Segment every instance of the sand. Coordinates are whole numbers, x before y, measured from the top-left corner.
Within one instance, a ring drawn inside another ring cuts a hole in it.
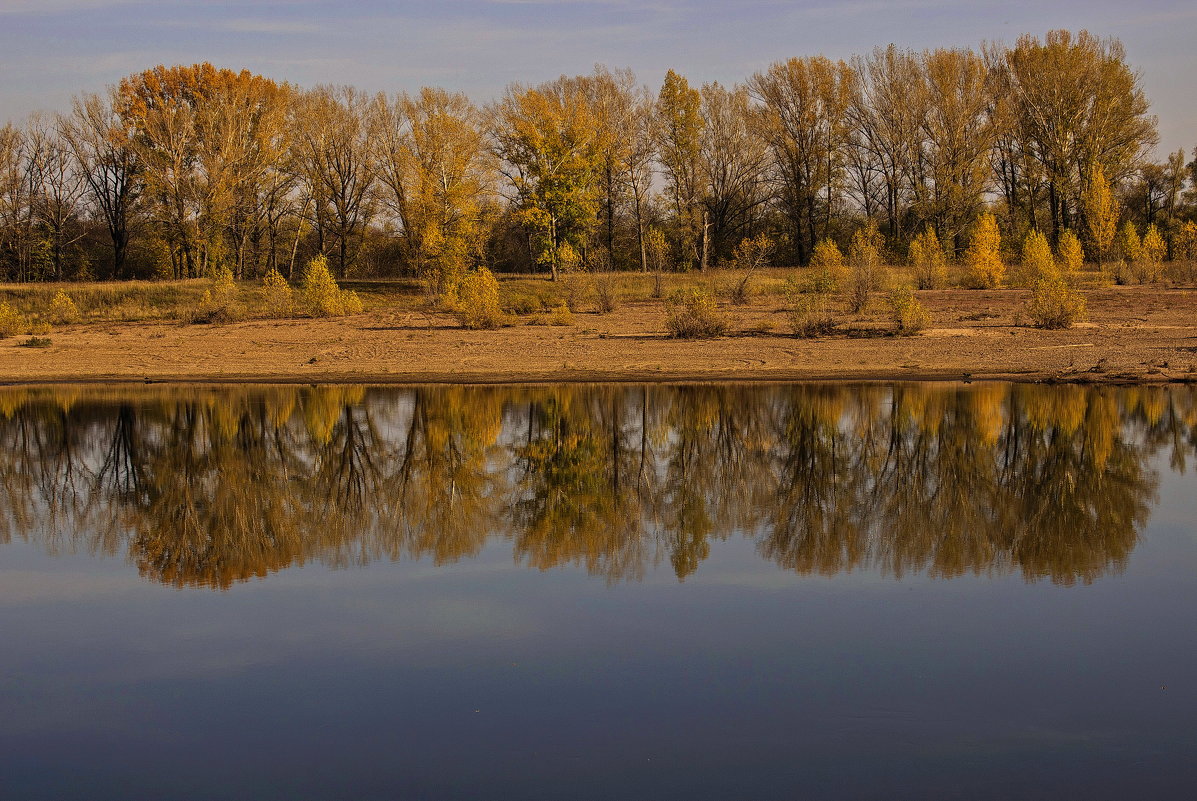
[[[409,311],[378,311],[340,319],[256,320],[216,326],[173,323],[90,323],[54,329],[49,348],[24,347],[25,336],[0,340],[0,382],[13,383],[144,381],[438,383],[637,381],[941,380],[947,379],[1137,383],[1197,380],[1197,289],[1119,288],[1088,291],[1089,322],[1069,330],[1044,332],[1021,321],[1030,294],[1017,290],[976,291],[950,290],[918,293],[932,315],[932,325],[918,336],[900,337],[885,331],[884,301],[876,301],[873,312],[844,322],[858,332],[811,339],[790,337],[778,298],[758,298],[749,306],[731,308],[732,334],[712,340],[678,341],[665,335],[663,306],[657,302],[628,303],[608,315],[580,313],[569,328],[527,324],[527,318],[495,331],[462,331],[451,319]]]

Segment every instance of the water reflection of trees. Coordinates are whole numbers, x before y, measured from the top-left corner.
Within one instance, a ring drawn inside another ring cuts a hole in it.
[[[313,559],[336,565],[418,557],[445,563],[475,554],[490,537],[509,540],[516,561],[541,569],[572,563],[611,578],[637,578],[649,566],[666,560],[680,579],[698,571],[715,539],[749,536],[766,559],[803,574],[874,568],[893,576],[921,570],[937,576],[1015,572],[1060,583],[1083,582],[1122,568],[1147,520],[1157,482],[1148,458],[1167,450],[1173,469],[1183,469],[1196,444],[1197,393],[1188,388],[1105,388],[986,385],[760,386],[362,389],[349,387],[205,389],[187,387],[4,390],[0,397],[0,540],[33,539],[51,549],[127,554],[144,575],[167,584],[221,587]]]

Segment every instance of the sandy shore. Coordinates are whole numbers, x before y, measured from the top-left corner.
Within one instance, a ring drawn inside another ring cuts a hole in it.
[[[873,313],[845,321],[858,333],[802,340],[790,336],[777,298],[764,298],[731,311],[732,335],[713,340],[679,341],[666,337],[660,303],[630,303],[607,315],[577,314],[574,327],[529,326],[526,319],[496,331],[464,331],[449,319],[405,311],[380,311],[336,320],[262,320],[215,326],[168,323],[93,323],[55,329],[48,348],[23,347],[24,336],[0,341],[0,382],[12,383],[128,381],[450,383],[599,381],[721,381],[998,379],[1023,381],[1160,382],[1197,380],[1197,290],[1135,287],[1088,292],[1090,322],[1068,331],[1042,331],[1020,323],[1029,293],[1012,289],[986,292],[955,290],[919,293],[932,316],[932,327],[912,338],[885,334],[881,303]]]

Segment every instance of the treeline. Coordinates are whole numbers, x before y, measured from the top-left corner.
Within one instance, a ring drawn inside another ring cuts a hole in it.
[[[992,212],[1011,247],[1036,230],[1054,242],[1073,230],[1094,261],[1118,255],[1111,225],[1152,226],[1182,259],[1197,256],[1197,160],[1186,165],[1183,150],[1159,165],[1146,160],[1158,138],[1147,100],[1118,40],[1053,30],[1042,39],[1024,35],[1015,45],[913,52],[889,46],[844,62],[809,56],[776,63],[740,84],[695,86],[671,70],[655,92],[628,71],[596,67],[593,73],[532,86],[514,85],[485,107],[443,88],[375,97],[349,87],[300,88],[257,75],[203,65],[158,67],[128,77],[105,93],[78,96],[69,114],[35,115],[23,127],[0,128],[0,274],[14,281],[202,276],[221,266],[246,279],[276,271],[289,278],[314,256],[326,256],[337,276],[420,275],[441,289],[472,267],[553,273],[561,269],[686,270],[721,264],[744,239],[766,236],[777,264],[807,264],[821,240],[847,244],[855,230],[876,225],[890,260],[905,261],[911,241],[932,231],[949,259],[962,254],[978,214]]]
[[[700,570],[719,540],[747,537],[763,558],[803,575],[869,568],[890,575],[1014,574],[1068,585],[1121,571],[1145,528],[1158,490],[1158,467],[1166,457],[1177,472],[1194,456],[1197,394],[1192,388],[910,384],[892,386],[632,386],[364,388],[360,387],[124,388],[10,388],[0,394],[0,543],[26,539],[53,550],[124,554],[148,578],[173,585],[220,587],[313,560],[340,565],[421,557],[442,564],[476,556],[488,543],[507,542],[517,563],[540,569],[573,564],[610,579],[634,579],[663,562],[682,580]]]

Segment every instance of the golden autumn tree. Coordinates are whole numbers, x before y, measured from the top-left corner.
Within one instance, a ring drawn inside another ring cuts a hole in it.
[[[532,88],[513,85],[493,109],[493,137],[515,194],[513,199],[519,215],[532,233],[535,262],[549,269],[554,281],[559,274],[559,249],[564,245],[582,249],[596,222],[599,197],[599,173],[603,149],[602,130],[590,101],[586,78],[564,78]]]
[[[371,142],[384,201],[400,221],[407,258],[435,294],[452,298],[467,268],[479,259],[486,236],[487,207],[496,197],[498,166],[489,147],[482,113],[462,94],[426,87],[413,97],[404,93],[392,99],[380,96],[374,103]]]
[[[1001,256],[1000,248],[1001,242],[999,229],[994,215],[990,213],[982,213],[975,222],[969,246],[966,255],[966,264],[968,271],[968,281],[975,288],[993,288],[1000,285],[1005,275],[1005,266]]]
[[[1086,228],[1100,270],[1114,243],[1120,211],[1110,184],[1101,165],[1097,164],[1090,170],[1081,199]]]
[[[161,221],[160,234],[170,254],[172,271],[176,277],[193,277],[206,274],[210,265],[237,260],[236,245],[229,237],[229,229],[250,187],[266,171],[276,166],[286,148],[281,133],[286,124],[290,89],[246,70],[236,72],[206,63],[189,66],[156,67],[123,79],[118,88],[118,113],[144,171],[146,194],[155,207],[154,216]]]

